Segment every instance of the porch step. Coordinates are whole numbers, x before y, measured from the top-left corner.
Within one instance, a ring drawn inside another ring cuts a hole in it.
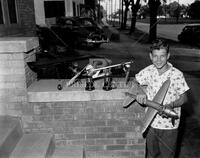
[[[24,134],[18,143],[16,147],[12,153],[11,152],[10,158],[50,158],[52,155],[54,151],[55,147],[54,136],[53,138],[52,134],[46,133],[32,133],[30,134]]]
[[[60,147],[56,148],[54,153],[52,157],[53,158],[84,158],[83,155],[83,147],[71,146],[68,146],[64,147]]]
[[[15,117],[7,116],[0,116],[0,158],[8,158],[10,154],[14,149],[16,145],[22,136],[23,134],[19,118]]]

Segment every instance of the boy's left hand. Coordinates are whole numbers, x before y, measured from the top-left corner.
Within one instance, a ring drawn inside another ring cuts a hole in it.
[[[163,110],[165,109],[169,109],[173,110],[174,106],[173,108],[173,103],[169,103],[171,104],[166,104],[162,106]],[[162,117],[168,118],[168,116],[164,113],[163,113],[162,109],[159,113]]]
[[[174,106],[172,101],[171,103],[163,105],[163,107],[170,109],[174,109]]]

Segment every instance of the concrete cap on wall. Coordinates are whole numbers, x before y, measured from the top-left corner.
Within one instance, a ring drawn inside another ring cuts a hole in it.
[[[0,53],[4,54],[4,53],[8,54],[6,53],[16,53],[27,52],[39,46],[39,42],[37,37],[1,37],[0,40]]]

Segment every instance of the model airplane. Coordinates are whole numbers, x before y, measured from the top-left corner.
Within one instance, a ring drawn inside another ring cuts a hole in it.
[[[151,123],[153,119],[158,112],[161,112],[167,116],[175,119],[179,117],[178,116],[176,112],[172,110],[167,108],[163,108],[162,105],[163,102],[167,92],[170,84],[170,80],[166,80],[163,84],[162,86],[157,93],[152,101],[147,100],[146,105],[148,108],[145,114],[143,121],[142,133],[144,133],[147,129],[148,127]],[[140,85],[136,84],[129,90],[130,91],[125,93],[126,97],[123,103],[123,107],[126,108],[133,104],[132,103],[136,101],[135,99],[136,97],[137,92],[140,91],[141,93],[145,93],[144,92]]]
[[[90,75],[93,79],[98,78],[105,76],[111,75],[110,74],[110,68],[119,67],[123,67],[123,69],[125,72],[129,72],[130,70],[130,65],[134,62],[132,61],[128,61],[130,62],[119,63],[121,64],[112,65],[104,67],[99,68],[95,68],[91,65],[89,65],[86,67],[86,71],[89,77]]]
[[[132,61],[128,61],[130,62],[125,62],[118,64],[102,67],[98,68],[94,68],[94,66],[90,64],[87,65],[73,77],[65,84],[59,84],[57,88],[60,90],[65,86],[68,87],[72,85],[74,83],[75,83],[78,77],[85,72],[85,76],[89,77],[90,78],[95,79],[107,76],[109,76],[111,73],[110,69],[116,67],[122,67],[123,69],[126,73],[125,81],[127,84],[128,79],[129,71],[130,73],[130,68],[131,66],[130,65],[134,62]]]
[[[160,112],[161,113],[162,113],[169,117],[176,118],[178,117],[176,112],[175,111],[168,108],[164,108],[164,107],[160,105],[162,104],[159,104],[153,101],[147,100],[146,102],[146,106],[150,107]],[[132,97],[135,101],[136,98],[136,95],[132,94],[128,92],[125,92],[125,95],[128,96]],[[126,108],[125,106],[124,108]]]

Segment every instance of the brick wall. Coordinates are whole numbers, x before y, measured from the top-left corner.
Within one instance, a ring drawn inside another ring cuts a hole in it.
[[[9,20],[8,15],[4,15],[5,20],[5,24],[1,25],[0,28],[0,37],[11,36],[16,36],[20,37],[25,36],[27,37],[36,35],[35,19],[34,6],[34,0],[16,0],[16,5],[17,17],[18,21],[17,24],[10,24]],[[3,9],[5,14],[8,14],[7,4],[4,4]]]
[[[23,28],[23,32],[25,36],[34,36],[35,34],[36,27],[35,26],[36,23],[35,22],[34,4],[34,0],[17,0],[19,14],[21,23],[21,27]]]
[[[28,62],[32,62],[36,61],[36,51],[38,51],[37,47],[36,49],[34,49],[27,53],[24,53],[24,66],[25,70],[26,84],[27,89],[33,82],[37,80],[37,73],[33,72],[29,67],[27,63]]]
[[[14,110],[15,115],[20,115],[22,111],[17,111],[19,110],[21,105],[20,106],[19,102],[25,102],[26,100],[26,96],[25,98],[26,92],[25,88],[24,63],[23,54],[21,53],[14,54],[6,53],[3,54],[0,54],[0,100],[1,114],[6,114],[9,108],[9,113],[13,113]]]
[[[132,106],[125,110],[122,107],[122,100],[98,100],[100,101],[95,101],[55,102],[29,103],[28,107],[22,108],[22,115],[23,125],[26,132],[52,132],[55,134],[56,142],[57,147],[61,146],[70,145],[81,146],[85,148],[87,158],[103,157],[138,158],[144,158],[145,152],[145,141],[141,135],[140,131],[142,123],[141,121],[144,114],[140,108],[135,108]]]
[[[27,105],[27,88],[36,78],[37,77],[35,73],[34,73],[28,68],[26,64],[26,60],[33,61],[35,60],[35,49],[38,45],[38,42],[36,38],[32,38],[30,37],[28,38],[1,38],[0,41],[0,115],[4,115],[21,116],[22,112],[21,109],[25,106]],[[28,52],[29,53],[24,53],[24,52]]]

